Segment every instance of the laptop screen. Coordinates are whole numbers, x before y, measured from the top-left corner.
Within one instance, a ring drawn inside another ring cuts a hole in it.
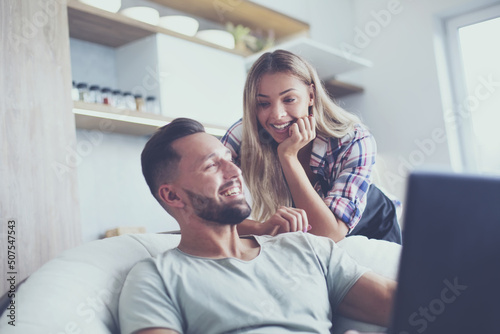
[[[404,217],[403,242],[397,292],[393,315],[393,320],[389,332],[393,334],[416,333],[454,333],[500,333],[500,177],[492,177],[426,172],[412,173],[409,178]]]

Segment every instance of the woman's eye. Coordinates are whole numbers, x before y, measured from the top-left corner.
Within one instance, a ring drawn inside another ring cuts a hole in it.
[[[289,98],[285,99],[286,104],[287,103],[290,103],[295,101],[295,98]]]
[[[212,164],[207,165],[205,169],[207,170],[211,168],[216,166],[216,164],[214,163],[210,163]]]
[[[258,107],[263,108],[267,107],[268,105],[269,107],[269,103],[267,102],[259,102],[258,105]]]

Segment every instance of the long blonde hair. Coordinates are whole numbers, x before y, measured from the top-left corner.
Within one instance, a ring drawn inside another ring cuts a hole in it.
[[[248,74],[245,85],[244,94],[243,131],[241,149],[241,167],[244,179],[251,194],[253,203],[253,217],[258,220],[263,221],[269,218],[281,205],[292,206],[293,201],[277,155],[277,144],[257,120],[257,97],[261,79],[264,74],[286,73],[294,76],[308,86],[313,84],[314,94],[314,104],[309,111],[316,118],[316,133],[328,137],[340,138],[353,131],[354,125],[361,122],[358,117],[346,111],[334,103],[324,88],[315,69],[304,59],[290,52],[283,50],[277,50],[272,53],[268,52],[262,55],[252,66]]]

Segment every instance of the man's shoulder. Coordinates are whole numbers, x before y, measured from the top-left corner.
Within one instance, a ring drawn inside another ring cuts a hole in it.
[[[235,144],[240,145],[243,131],[243,124],[242,119],[237,120],[234,124],[230,126],[225,135],[222,137],[221,142],[224,143],[229,142],[227,141],[232,141],[231,144]]]
[[[171,263],[175,263],[179,255],[175,248],[174,249],[170,249],[154,256],[145,258],[139,261],[132,267],[132,271],[140,271],[138,272],[147,271],[158,271],[162,267]]]

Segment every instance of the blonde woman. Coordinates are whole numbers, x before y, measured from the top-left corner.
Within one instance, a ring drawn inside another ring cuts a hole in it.
[[[372,238],[388,240],[401,243],[401,236],[394,203],[372,183],[371,174],[376,155],[376,144],[372,135],[356,116],[346,111],[334,103],[324,89],[315,69],[301,57],[283,50],[263,54],[253,65],[248,74],[244,90],[244,109],[243,118],[231,127],[222,139],[223,144],[231,150],[235,162],[240,166],[247,186],[252,197],[253,218],[266,224],[247,220],[239,226],[240,233],[248,234],[274,234],[284,232],[277,221],[280,208],[293,207],[305,210],[312,233],[339,241],[348,235],[359,234]]]

